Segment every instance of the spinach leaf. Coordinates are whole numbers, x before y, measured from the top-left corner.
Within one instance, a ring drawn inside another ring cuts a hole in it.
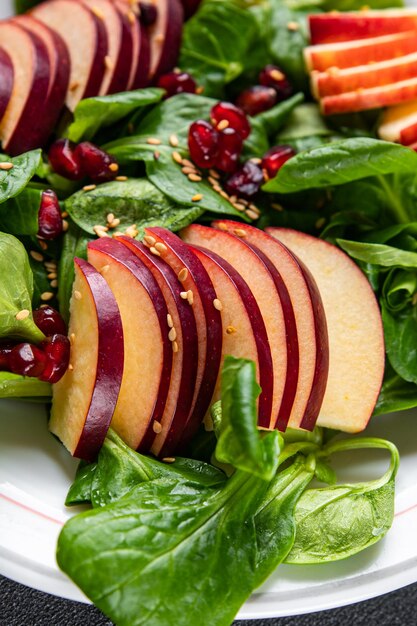
[[[263,437],[257,428],[257,408],[256,401],[261,389],[256,382],[255,366],[252,361],[227,356],[223,364],[221,383],[221,419],[216,421],[216,432],[218,439],[215,455],[218,461],[230,464],[236,468],[248,471],[266,480],[270,480],[275,474],[278,466],[279,452],[279,435],[277,431],[272,431]]]
[[[32,308],[37,308],[44,303],[41,298],[41,294],[45,292],[55,292],[54,288],[51,287],[50,281],[47,277],[48,273],[44,264],[45,263],[32,259],[34,258],[30,257],[29,258],[30,267],[32,272],[33,280]]]
[[[180,206],[171,201],[150,182],[146,179],[135,179],[131,178],[124,182],[111,182],[100,185],[94,190],[87,193],[81,190],[66,200],[65,207],[74,222],[87,233],[95,235],[94,226],[98,224],[106,224],[106,218],[110,207],[113,214],[121,220],[117,230],[121,231],[135,223],[141,235],[145,226],[162,226],[174,231],[180,230],[194,221],[201,215],[202,211],[195,203],[187,207]]]
[[[364,262],[385,267],[395,267],[399,266],[413,268],[417,268],[417,252],[411,252],[383,244],[369,243],[365,243],[354,241],[347,241],[339,238],[337,241],[341,248],[351,256],[356,259]]]
[[[294,545],[286,559],[287,563],[297,564],[318,563],[340,560],[355,554],[380,540],[391,527],[394,514],[394,496],[395,476],[398,468],[399,458],[398,449],[391,443],[380,439],[360,438],[355,439],[332,442],[323,449],[322,455],[326,457],[341,451],[372,448],[387,449],[391,455],[390,467],[381,479],[355,484],[340,485],[319,489],[310,489],[304,492],[295,508],[296,534]]]
[[[301,153],[288,161],[279,171],[277,176],[264,185],[263,189],[268,192],[289,193],[306,189],[333,186],[372,176],[380,176],[393,173],[400,173],[415,172],[417,168],[417,154],[408,148],[395,144],[369,138],[348,138],[325,146]]]
[[[69,306],[74,278],[74,257],[77,257],[86,259],[87,255],[87,244],[92,238],[72,222],[70,222],[68,231],[64,234],[62,250],[58,268],[58,275],[59,279],[58,288],[58,299],[60,312],[66,322],[69,322]]]
[[[66,136],[72,141],[77,142],[84,140],[91,140],[101,128],[105,128],[114,124],[125,117],[150,104],[158,103],[162,98],[165,92],[161,89],[155,88],[147,88],[128,92],[124,92],[103,96],[98,96],[85,99],[80,101],[74,112],[74,120],[67,129]]]
[[[15,12],[19,14],[27,11],[31,9],[44,0],[14,0],[15,10]]]
[[[43,188],[38,185],[34,185],[30,183],[16,196],[0,204],[0,230],[15,235],[27,235],[36,236],[39,229],[38,216],[41,200]]]
[[[80,461],[74,480],[68,491],[65,502],[66,507],[86,503],[90,503],[92,499],[92,494],[91,496],[93,482],[98,463],[89,463],[84,461]]]
[[[33,321],[31,312],[32,308],[33,278],[27,254],[22,244],[12,235],[0,233],[0,275],[2,279],[0,285],[0,339],[10,338],[27,340],[36,343],[43,340],[44,336]],[[27,310],[31,313],[26,319],[20,320],[16,319],[16,314],[23,310]]]
[[[399,411],[413,408],[417,406],[417,385],[406,381],[394,371],[394,370],[388,361],[386,364],[384,380],[373,415],[381,415],[387,413]]]
[[[52,395],[52,388],[50,384],[39,380],[35,378],[26,377],[11,373],[0,371],[0,398],[25,398],[32,399],[36,398],[47,399]]]
[[[387,353],[391,364],[395,371],[406,381],[417,384],[417,346],[416,342],[417,324],[417,312],[415,306],[410,306],[402,310],[395,315],[388,311],[387,307],[384,302],[382,305],[382,315],[384,327],[384,333]]]
[[[0,203],[4,202],[18,195],[26,186],[30,180],[35,174],[38,167],[41,162],[42,156],[41,150],[35,150],[25,153],[11,159],[0,153],[0,161],[13,163],[13,168],[7,171],[0,169]]]

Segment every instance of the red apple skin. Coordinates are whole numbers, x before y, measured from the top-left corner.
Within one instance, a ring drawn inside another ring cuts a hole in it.
[[[149,75],[151,64],[151,43],[150,36],[146,27],[142,23],[138,22],[139,40],[139,49],[137,66],[134,78],[133,87],[135,89],[146,87],[149,83]]]
[[[193,401],[193,408],[181,438],[181,444],[185,445],[192,437],[198,429],[206,414],[210,405],[220,368],[222,345],[222,324],[220,311],[216,309],[213,303],[216,298],[216,293],[207,272],[201,262],[183,241],[173,233],[163,228],[157,227],[145,228],[146,235],[152,237],[166,246],[168,250],[161,256],[172,268],[178,274],[185,267],[188,271],[187,277],[181,281],[184,292],[192,289],[194,301],[192,305],[197,325],[199,355],[196,385]]]
[[[157,0],[158,16],[156,21],[149,29],[151,56],[150,70],[148,78],[150,82],[155,82],[159,76],[168,72],[176,65],[179,55],[181,43],[184,18],[184,11],[180,0]]]
[[[358,40],[332,44],[327,44],[305,47],[304,52],[305,63],[309,71],[316,70],[322,72],[330,68],[350,68],[385,61],[414,53],[417,48],[417,32],[400,33],[363,40]]]
[[[330,69],[322,73],[317,73],[313,72],[311,76],[311,85],[314,96],[318,99],[326,96],[333,95],[359,90],[365,88],[371,88],[390,84],[417,77],[417,53],[414,54],[384,62],[367,65],[361,65],[355,68],[351,68],[342,70]]]
[[[271,420],[273,389],[273,366],[272,357],[265,325],[261,312],[254,296],[248,285],[234,267],[217,254],[203,247],[191,246],[191,250],[196,254],[206,268],[216,287],[216,283],[211,268],[213,264],[218,267],[223,275],[222,279],[230,282],[233,293],[233,299],[237,297],[241,300],[241,306],[245,309],[252,330],[253,340],[256,347],[257,358],[252,360],[257,361],[257,370],[259,374],[259,384],[262,390],[258,400],[258,418],[260,424],[270,424]],[[223,357],[233,353],[227,350],[224,339],[223,344]],[[248,355],[242,355],[242,358],[252,358]],[[198,228],[198,225],[193,225],[189,228]],[[224,303],[227,310],[228,305]]]
[[[14,73],[12,61],[6,51],[0,48],[0,74],[2,78],[0,82],[0,122],[6,110],[12,93],[13,85]]]
[[[309,25],[312,45],[369,38],[401,32],[415,31],[417,27],[417,10],[399,10],[393,9],[381,11],[363,11],[357,12],[313,14],[309,16]]]
[[[404,128],[400,131],[400,135],[399,139],[401,144],[408,146],[417,142],[417,122],[413,124]]]
[[[156,434],[153,428],[154,422],[161,422],[169,389],[172,366],[172,348],[167,336],[167,318],[168,310],[162,293],[152,274],[136,255],[121,242],[111,238],[101,238],[88,244],[88,255],[95,266],[100,256],[100,266],[106,265],[106,259],[112,259],[129,271],[147,293],[149,298],[152,303],[159,323],[162,346],[162,364],[159,381],[159,389],[156,395],[154,406],[151,414],[143,416],[143,422],[147,424],[143,435],[136,443],[135,447],[142,452],[149,452]],[[131,403],[140,402],[140,398],[135,397],[135,389],[126,389],[125,393],[132,394]],[[135,438],[134,432],[132,433],[132,442]],[[128,339],[134,342],[134,337]],[[121,394],[124,392],[122,384]]]
[[[408,80],[383,86],[360,90],[322,98],[320,102],[321,111],[325,116],[330,115],[357,112],[367,110],[390,106],[409,101],[417,98],[417,77]]]
[[[92,314],[95,319],[96,337],[88,337],[90,342],[97,341],[95,362],[88,365],[81,375],[82,380],[92,377],[90,388],[91,397],[84,398],[86,412],[76,417],[77,399],[73,402],[71,413],[65,417],[65,410],[68,410],[68,400],[73,383],[79,389],[77,382],[72,382],[77,373],[78,362],[75,353],[77,349],[76,336],[71,349],[71,363],[74,363],[74,370],[68,369],[64,376],[54,387],[54,397],[50,427],[53,433],[58,435],[73,455],[87,461],[94,461],[105,439],[117,401],[123,373],[124,350],[123,345],[123,331],[118,306],[105,280],[87,261],[75,258],[76,285],[82,285],[81,297],[87,299],[88,314]],[[67,417],[74,420],[80,432],[74,431],[74,423],[71,428],[63,421]],[[71,307],[75,307],[79,301],[73,296]],[[70,334],[75,329],[70,323]]]
[[[184,10],[185,19],[187,20],[195,14],[201,4],[202,0],[182,0],[182,3]]]
[[[132,63],[133,61],[133,42],[131,25],[127,16],[120,8],[116,2],[115,6],[117,10],[121,24],[122,31],[120,51],[116,66],[111,83],[108,90],[109,94],[122,92],[128,90]]]
[[[180,358],[181,380],[178,391],[175,409],[170,417],[170,423],[167,433],[164,427],[163,431],[156,436],[151,451],[162,458],[174,454],[181,440],[182,434],[191,412],[195,386],[198,363],[198,349],[197,328],[193,310],[186,301],[179,296],[183,288],[176,274],[168,264],[159,257],[151,253],[149,249],[142,243],[134,239],[122,236],[117,238],[140,258],[152,273],[164,296],[174,321],[174,326],[177,330],[179,350],[173,357],[175,366],[176,359]]]
[[[108,50],[107,34],[103,22],[89,8],[78,2],[71,0],[49,0],[38,5],[29,13],[57,32],[62,38],[67,46],[71,61],[70,85],[67,94],[66,105],[72,112],[81,99],[98,95],[106,70],[105,60]]]

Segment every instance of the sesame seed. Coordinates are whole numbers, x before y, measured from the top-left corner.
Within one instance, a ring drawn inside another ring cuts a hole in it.
[[[75,370],[74,369],[74,366],[70,363],[68,366],[68,370],[71,371]]]
[[[220,131],[224,130],[229,127],[229,121],[225,119],[222,119],[217,125],[217,129]]]
[[[287,23],[287,29],[290,31],[295,31],[299,30],[299,25],[298,23],[294,21],[291,21]]]
[[[38,238],[38,243],[42,250],[45,251],[48,249],[48,246],[46,242]],[[65,219],[63,222],[63,228],[64,230],[64,225]]]
[[[91,185],[86,185],[81,189],[86,192],[91,191],[97,188],[95,184],[89,184]]]
[[[98,7],[94,6],[92,6],[91,9],[95,16],[102,20],[104,19],[104,16],[102,12]]]
[[[63,219],[62,224],[62,228],[63,232],[67,232],[69,228],[69,222],[67,220]]]
[[[233,203],[234,208],[239,211],[241,212],[245,211],[246,206],[241,203],[235,202],[237,203]]]
[[[54,296],[54,293],[52,292],[43,292],[40,297],[42,301],[47,301],[51,300]]]
[[[150,137],[148,139],[147,137],[146,143],[152,145],[159,145],[161,144],[161,140],[157,139],[159,138]]]
[[[13,163],[9,162],[4,162],[0,163],[0,170],[7,171],[12,170],[14,166]]]
[[[260,210],[259,209],[254,203],[250,203],[249,205],[249,209],[254,211],[258,213],[258,215],[260,214]]]
[[[79,86],[79,81],[73,81],[70,85],[69,87],[70,91],[75,91]]]
[[[76,336],[75,333],[71,333],[70,336],[70,343],[73,344],[74,344]]]
[[[220,175],[219,174],[216,170],[212,169],[209,169],[209,173],[210,177],[211,177],[218,180],[220,179]]]
[[[112,234],[113,238],[121,237],[125,236],[125,233],[124,233],[120,231],[114,231]]]
[[[169,340],[171,341],[175,341],[177,337],[177,333],[175,328],[173,327],[172,327],[169,332],[168,335]]]
[[[236,236],[244,238],[247,234],[245,230],[238,228],[236,229],[234,229],[234,233]]]
[[[30,311],[26,309],[24,309],[20,311],[15,315],[15,319],[19,321],[22,321],[28,318],[30,314]]]
[[[120,225],[120,221],[122,221],[118,218],[116,218],[109,224],[109,228],[113,229]]]
[[[196,89],[196,93],[197,95],[201,95],[204,91],[204,86],[198,86]]]
[[[109,166],[109,170],[113,172],[117,172],[119,170],[119,166],[118,163],[111,163]]]
[[[62,211],[61,213],[61,217],[64,218],[68,217],[68,212],[66,211]]]
[[[99,231],[97,234],[97,235],[99,238],[110,237],[110,235],[105,231]]]
[[[225,224],[221,222],[220,221],[217,225],[216,223],[216,228],[222,231],[228,231],[228,226]]]
[[[214,186],[213,184],[213,190],[218,193],[221,193],[223,191],[221,187],[217,182]]]
[[[191,173],[188,175],[188,179],[192,182],[200,182],[202,179],[202,177],[196,174]]]
[[[159,44],[162,44],[164,42],[165,38],[163,34],[162,33],[158,33],[153,39],[153,41]]]
[[[177,353],[179,350],[178,343],[175,341],[173,341],[172,344],[172,349],[174,353]]]
[[[152,246],[151,248],[150,246],[150,252],[155,255],[158,256],[160,256],[160,253],[156,247]]]
[[[182,268],[178,274],[178,280],[181,282],[185,281],[188,276],[188,269],[184,267],[185,268]]]
[[[191,198],[192,202],[198,202],[202,200],[203,199],[203,195],[201,194],[196,194]]]
[[[237,202],[238,200],[238,199],[236,195],[232,195],[229,197],[229,201],[233,204]]]
[[[172,158],[175,162],[179,164],[183,164],[183,159],[179,152],[175,151],[173,152],[172,153]]]
[[[173,147],[177,147],[179,143],[178,137],[174,134],[172,134],[169,139],[170,145]]]
[[[168,463],[174,463],[176,459],[174,458],[176,457],[164,457],[162,460],[163,462]]]
[[[272,69],[274,70],[270,71],[270,76],[275,80],[280,81],[284,79],[285,77],[285,76],[281,71],[277,69]]]
[[[128,180],[128,177],[126,176],[117,176],[116,178],[115,176],[115,181],[120,182],[124,182]]]
[[[195,164],[191,161],[187,159],[182,159],[182,162],[184,166],[188,166],[194,168],[194,169],[196,168]]]
[[[185,300],[188,298],[188,293],[187,291],[183,291],[181,292],[180,293],[180,297]]]
[[[153,237],[149,235],[146,235],[144,238],[144,242],[150,246],[154,246],[156,242],[156,239]]]
[[[213,305],[216,310],[221,311],[223,308],[223,306],[220,300],[216,298],[216,299],[213,300]]]
[[[74,297],[76,300],[80,300],[82,299],[82,295],[80,291],[76,290],[74,290]]]
[[[112,223],[115,218],[114,214],[112,213],[108,213],[106,217],[106,221],[109,223]]]
[[[106,264],[107,265],[101,266],[103,267],[99,270],[101,274],[104,274],[108,272],[110,268],[110,265]]]
[[[172,316],[168,313],[167,316],[167,323],[169,328],[173,328],[174,323],[173,322]]]
[[[271,206],[274,210],[276,210],[280,212],[282,212],[284,209],[282,205],[278,203],[272,203]]]
[[[47,276],[48,280],[53,280],[57,278],[57,273],[55,272],[50,272],[52,273],[48,273]]]
[[[153,423],[153,431],[157,434],[159,434],[162,430],[162,425],[158,422],[154,420]]]
[[[159,253],[164,253],[168,251],[168,249],[166,245],[161,242],[157,242],[154,246]]]
[[[237,330],[236,328],[232,326],[228,326],[226,329],[226,334],[233,334],[237,332]]]
[[[218,183],[217,179],[214,178],[210,176],[208,178],[208,182],[209,182],[212,187],[213,185],[213,187],[218,185]]]
[[[135,13],[132,11],[128,11],[127,14],[128,19],[130,23],[131,24],[133,25],[135,23],[136,19]]]
[[[197,173],[197,169],[196,171],[195,167],[186,166],[182,168],[182,172],[186,175],[191,174],[195,174]]]
[[[245,213],[250,219],[254,220],[258,219],[259,215],[258,213],[250,209],[247,209],[245,212]]]
[[[229,200],[229,196],[222,188],[219,192],[220,195],[224,198],[228,200]]]
[[[108,227],[103,225],[95,225],[93,228],[93,230],[97,236],[101,236],[102,233],[106,233],[108,231]]]
[[[134,238],[138,235],[139,231],[137,229],[136,224],[132,224],[132,225],[125,229],[125,234],[130,237],[133,238]]]
[[[51,269],[56,270],[57,266],[56,262],[51,260],[48,260],[44,262],[45,267]]]
[[[57,279],[53,279],[52,281],[51,279],[50,286],[53,288],[57,288],[58,286],[58,281]]]
[[[187,293],[187,300],[190,306],[193,305],[194,298],[192,290],[188,290]]]
[[[104,60],[104,64],[107,70],[112,70],[114,69],[114,63],[110,56],[108,55],[106,55]]]
[[[30,250],[30,255],[35,261],[42,262],[44,259],[44,257],[40,252],[32,250],[31,252]]]

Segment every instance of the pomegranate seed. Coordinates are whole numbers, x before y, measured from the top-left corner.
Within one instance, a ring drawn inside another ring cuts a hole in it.
[[[43,239],[51,240],[56,238],[62,234],[63,228],[63,222],[59,202],[56,193],[52,190],[46,190],[42,192],[41,202],[38,214],[38,236]]]
[[[225,130],[219,133],[219,154],[216,163],[216,168],[221,171],[229,173],[236,171],[239,164],[239,160],[243,145],[243,140],[240,134],[232,128],[226,128]]]
[[[263,157],[261,165],[262,169],[266,174],[266,178],[274,178],[282,165],[296,154],[292,147],[287,145],[278,145],[280,146],[275,146],[268,150]]]
[[[56,173],[71,180],[79,180],[84,177],[84,173],[82,170],[81,165],[77,157],[74,153],[75,148],[75,144],[66,139],[59,139],[51,145],[48,154],[48,158],[51,166]]]
[[[259,73],[259,79],[260,85],[272,88],[276,91],[278,103],[279,102],[286,99],[291,95],[293,91],[292,87],[287,78],[280,68],[274,65],[268,65]]]
[[[115,178],[118,172],[117,162],[111,155],[104,151],[94,144],[86,141],[87,142],[81,142],[75,149],[74,154],[79,161],[85,174],[95,183],[99,183],[109,181]]]
[[[158,16],[158,12],[157,8],[154,4],[147,2],[139,2],[140,14],[140,19],[141,23],[145,26],[150,26],[154,24]]]
[[[15,346],[17,344],[6,343],[4,343],[0,345],[0,371],[10,371],[10,367],[9,358],[10,353]]]
[[[8,357],[9,363],[10,371],[16,374],[33,377],[40,377],[42,374],[45,368],[47,358],[43,351],[39,348],[29,343],[20,343],[11,350]]]
[[[237,195],[246,198],[250,198],[258,192],[264,180],[261,168],[255,163],[251,161],[247,161],[244,165],[229,178],[226,183],[226,191],[231,195]]]
[[[163,75],[158,79],[157,86],[166,90],[166,98],[168,98],[181,93],[190,93],[195,94],[197,89],[197,84],[191,75],[185,72],[176,72],[174,71]]]
[[[65,335],[59,334],[55,334],[45,340],[41,344],[45,354],[46,362],[44,369],[40,376],[40,379],[46,382],[55,383],[61,379],[68,367],[70,355],[70,344],[69,340]]]
[[[247,115],[254,116],[258,115],[260,113],[270,109],[277,103],[278,99],[277,93],[273,88],[260,85],[256,85],[245,90],[238,96],[236,103]]]
[[[228,122],[229,127],[235,130],[240,135],[243,140],[249,136],[251,129],[248,119],[244,111],[233,104],[228,102],[219,102],[211,108],[211,119],[214,126],[216,127],[224,121]]]
[[[46,305],[34,310],[33,313],[33,318],[36,325],[47,337],[55,334],[61,334],[66,335],[67,331],[66,324],[58,311],[49,305]]]
[[[198,167],[205,168],[210,168],[215,166],[219,152],[219,133],[207,122],[203,120],[199,120],[190,125],[188,139],[188,145],[191,157],[193,161]]]

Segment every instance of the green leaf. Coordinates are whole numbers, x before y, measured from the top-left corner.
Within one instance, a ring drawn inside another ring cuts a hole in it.
[[[74,257],[87,259],[87,243],[93,239],[72,222],[70,222],[68,231],[64,234],[62,250],[58,270],[59,285],[58,290],[58,299],[60,312],[66,322],[69,322],[69,306],[74,278]]]
[[[389,362],[386,363],[384,380],[373,415],[379,415],[413,408],[417,406],[417,385],[406,381],[402,378],[394,371]]]
[[[159,102],[162,98],[164,94],[164,90],[156,88],[147,88],[128,92],[123,92],[110,95],[92,97],[80,101],[74,112],[74,120],[67,129],[66,135],[71,141],[78,142],[82,140],[91,140],[101,128],[105,128],[114,124],[127,116],[148,105]]]
[[[289,193],[306,189],[333,186],[368,177],[397,173],[415,172],[417,168],[417,154],[408,148],[396,144],[368,138],[349,138],[299,154],[285,163],[276,177],[264,185],[263,189],[268,192]]]
[[[80,461],[75,478],[67,494],[65,505],[70,506],[91,502],[91,492],[95,473],[97,467],[97,463],[88,463],[84,461]]]
[[[278,136],[278,140],[284,143],[290,139],[296,139],[314,136],[330,136],[333,132],[327,125],[320,112],[318,105],[314,103],[302,103],[290,111],[285,127],[281,131]],[[289,101],[284,101],[283,104]],[[294,97],[295,99],[298,95]]]
[[[38,217],[41,201],[43,188],[32,184],[29,184],[16,196],[0,204],[0,230],[15,235],[25,235],[36,236],[39,229]]]
[[[417,253],[404,250],[383,244],[365,243],[354,241],[350,241],[339,239],[337,241],[341,248],[352,257],[358,260],[375,265],[386,267],[395,267],[400,266],[413,268],[417,268]]]
[[[251,361],[226,356],[222,371],[221,418],[216,429],[218,439],[215,454],[218,461],[229,464],[236,468],[250,472],[266,480],[270,480],[275,475],[278,465],[280,445],[278,431],[273,431],[265,436],[257,430],[257,398],[261,390],[256,382],[255,364]]]
[[[21,14],[19,13],[24,13],[39,4],[42,0],[14,0],[15,10],[16,13]]]
[[[388,450],[391,455],[390,467],[381,479],[357,484],[338,485],[320,489],[310,489],[304,492],[295,508],[296,534],[294,545],[286,560],[287,563],[300,564],[330,562],[346,558],[372,545],[381,539],[392,525],[394,514],[394,496],[395,476],[398,468],[399,456],[396,447],[389,442],[380,439],[362,438],[332,442],[323,449],[323,456],[329,456],[337,452],[356,449],[378,448]]]
[[[0,398],[35,398],[48,399],[52,394],[52,388],[50,384],[39,380],[36,378],[30,378],[7,372],[0,371]]]
[[[41,150],[35,150],[25,153],[13,158],[6,157],[6,155],[0,154],[0,161],[13,163],[13,168],[9,170],[0,170],[0,203],[4,202],[18,195],[26,186],[31,179],[35,174],[38,167],[41,162],[42,154]]]
[[[415,306],[409,306],[396,313],[395,315],[388,311],[387,307],[384,302],[382,305],[382,316],[384,327],[384,331],[386,350],[391,364],[395,371],[405,380],[412,383],[417,384],[417,344],[416,340],[417,332],[417,311]]]
[[[0,338],[22,339],[36,343],[44,339],[44,335],[34,323],[31,312],[32,308],[33,278],[27,254],[24,247],[14,236],[0,232],[0,274],[2,278],[0,284]],[[23,310],[27,310],[31,313],[25,320],[16,320],[16,314]]]

